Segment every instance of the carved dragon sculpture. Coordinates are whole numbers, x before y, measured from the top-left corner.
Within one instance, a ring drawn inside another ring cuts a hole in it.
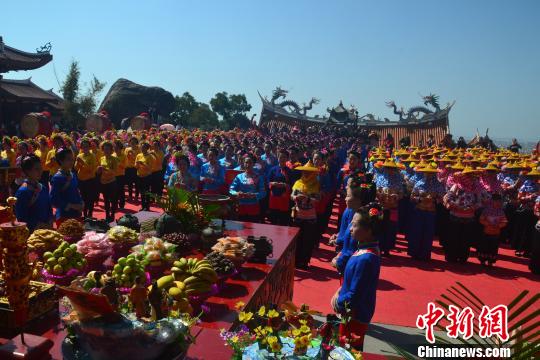
[[[407,122],[412,121],[417,121],[417,113],[432,114],[441,111],[440,106],[438,102],[439,97],[435,94],[431,94],[427,96],[422,96],[423,101],[425,106],[430,105],[435,108],[435,112],[432,110],[424,106],[415,106],[410,108],[405,113],[402,107],[399,111],[394,101],[389,101],[385,104],[389,107],[393,109],[394,114],[399,115],[399,120]]]
[[[431,94],[427,96],[423,96],[422,98],[424,101],[424,105],[430,105],[436,109],[436,112],[439,112],[441,110],[440,107],[438,100],[439,100],[439,96],[434,94]]]
[[[306,115],[307,111],[312,109],[313,105],[315,104],[315,105],[319,103],[320,100],[314,97],[310,100],[310,101],[308,105],[307,106],[304,102],[301,112],[302,115]]]
[[[399,121],[405,121],[404,116],[404,112],[403,107],[398,111],[395,103],[392,99],[391,101],[386,102],[386,105],[391,108],[393,108],[393,110],[394,114],[399,115]]]
[[[36,53],[41,54],[46,54],[50,53],[52,46],[50,42],[49,42],[44,45],[38,48],[36,48]]]
[[[271,103],[274,105],[276,100],[280,98],[285,98],[288,92],[289,91],[285,90],[278,86],[272,93]]]
[[[312,109],[313,105],[318,103],[319,101],[318,99],[314,98],[311,99],[308,105],[304,104],[303,107],[299,106],[297,102],[288,99],[277,103],[275,102],[280,98],[285,99],[288,93],[288,91],[281,88],[282,87],[277,87],[272,93],[271,104],[283,108],[288,107],[290,111],[302,115],[306,115],[307,110]]]

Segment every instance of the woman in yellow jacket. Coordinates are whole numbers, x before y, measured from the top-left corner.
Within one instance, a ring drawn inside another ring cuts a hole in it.
[[[155,159],[153,155],[149,152],[150,148],[150,144],[145,141],[141,145],[141,152],[136,157],[135,162],[135,166],[137,170],[137,176],[139,188],[141,195],[141,204],[142,206],[141,211],[149,211],[150,205],[150,198],[149,193],[151,184],[152,170]]]
[[[58,171],[60,167],[56,159],[56,151],[60,149],[65,147],[65,143],[63,137],[57,134],[52,137],[53,149],[49,150],[46,158],[45,165],[45,170],[49,172],[50,177],[54,176]]]
[[[49,177],[50,175],[48,170],[46,170],[46,162],[49,151],[49,147],[47,142],[47,138],[42,135],[38,137],[38,147],[36,147],[34,153],[40,160],[41,165],[43,170],[41,178],[39,182],[49,190]]]
[[[80,151],[75,160],[75,168],[79,182],[79,189],[84,203],[83,218],[92,218],[95,203],[98,199],[99,194],[96,190],[97,185],[96,174],[98,166],[98,162],[95,156],[91,151],[90,147],[91,147],[89,139],[83,138],[80,142]]]
[[[140,152],[139,141],[137,137],[134,136],[129,139],[129,147],[125,148],[126,162],[126,176],[125,180],[128,188],[128,192],[129,200],[137,199],[140,191],[138,185],[137,170],[135,164],[135,160],[137,156]],[[135,198],[132,197],[134,189]]]
[[[3,138],[2,145],[1,157],[3,161],[9,163],[9,167],[13,168],[16,167],[16,160],[17,156],[16,152],[13,148],[10,138],[6,136],[6,137]]]
[[[126,172],[127,158],[124,151],[124,147],[123,143],[120,139],[116,139],[114,142],[115,153],[114,154],[117,159],[118,163],[116,174],[118,206],[121,210],[125,208],[125,196]]]
[[[163,190],[164,185],[164,181],[163,160],[165,155],[161,148],[161,144],[158,138],[152,141],[152,148],[151,153],[154,157],[154,161],[152,167],[152,177],[151,192],[157,195],[161,195]]]
[[[98,169],[98,173],[100,181],[100,190],[103,195],[104,203],[104,207],[106,215],[106,221],[110,223],[114,221],[115,214],[117,209],[117,190],[116,175],[118,167],[118,159],[113,154],[113,143],[107,140],[103,142],[101,148],[102,148],[103,156],[101,157]]]

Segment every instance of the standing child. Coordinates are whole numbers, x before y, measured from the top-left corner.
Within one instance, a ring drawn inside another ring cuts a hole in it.
[[[292,188],[291,200],[295,203],[292,212],[292,218],[294,225],[300,228],[297,239],[296,254],[296,267],[307,271],[315,243],[320,240],[320,231],[317,225],[317,217],[316,208],[317,204],[320,199],[320,185],[317,177],[319,169],[308,164],[294,169],[302,172],[301,178],[295,182]]]
[[[506,227],[507,221],[503,208],[502,198],[499,193],[494,193],[490,202],[487,203],[480,216],[479,220],[483,228],[483,233],[478,243],[477,255],[479,260],[482,265],[487,265],[492,266],[496,260],[502,228]]]
[[[117,209],[117,192],[116,175],[118,164],[118,159],[113,154],[113,144],[109,141],[104,141],[101,147],[103,154],[100,160],[98,170],[100,181],[100,190],[103,195],[104,203],[104,207],[106,215],[106,221],[110,223],[110,222],[114,221],[114,217]]]
[[[160,196],[162,194],[164,185],[164,177],[163,160],[165,155],[161,148],[161,144],[158,138],[155,138],[152,143],[152,149],[150,152],[153,157],[152,167],[151,184],[151,192],[156,195]]]
[[[76,219],[81,220],[84,203],[79,191],[78,184],[78,180],[76,176],[72,171],[74,164],[74,155],[71,149],[67,148],[61,148],[56,150],[55,154],[55,158],[60,168],[51,178],[51,189],[50,196],[52,206],[56,209],[55,218],[57,227],[67,219]]]
[[[358,171],[350,176],[347,187],[347,194],[345,199],[347,207],[343,215],[339,234],[336,239],[336,243],[340,249],[340,253],[336,256],[332,262],[341,274],[344,272],[346,265],[351,256],[358,248],[358,242],[353,239],[351,234],[352,220],[357,210],[366,205],[374,201],[376,192],[374,185],[371,181],[367,181],[363,174]]]
[[[362,351],[364,337],[375,310],[377,286],[380,272],[380,252],[377,239],[383,228],[383,212],[378,204],[372,203],[358,210],[353,217],[351,229],[351,237],[358,242],[358,249],[351,257],[347,263],[341,288],[335,294],[331,302],[334,311],[343,315],[350,315],[351,319],[349,323],[340,330],[340,337],[345,337],[353,348]]]
[[[93,214],[94,206],[96,199],[96,190],[97,184],[96,177],[96,173],[98,165],[98,160],[90,150],[90,143],[87,138],[83,138],[80,143],[80,153],[76,156],[75,167],[79,183],[79,189],[85,205],[83,213],[85,218],[92,218]]]
[[[150,205],[150,197],[149,193],[151,184],[152,165],[154,161],[154,157],[149,153],[150,147],[148,142],[144,141],[141,146],[141,153],[138,154],[135,159],[135,166],[137,170],[137,181],[139,189],[141,196],[141,211],[149,211]]]
[[[129,146],[125,149],[126,161],[126,178],[125,178],[128,191],[129,200],[137,200],[139,192],[139,188],[137,172],[137,168],[135,162],[136,158],[140,152],[139,141],[137,137],[134,136],[129,139]]]
[[[115,155],[118,163],[116,173],[117,190],[118,208],[123,210],[125,207],[125,191],[126,175],[125,177],[127,161],[124,151],[124,147],[121,140],[118,139],[114,141]]]
[[[18,200],[15,209],[16,216],[18,221],[26,223],[29,230],[33,231],[38,228],[52,228],[52,210],[49,195],[46,187],[39,182],[42,174],[42,165],[39,157],[33,154],[23,157],[21,163],[21,167],[25,177],[24,181],[15,194],[15,196]]]

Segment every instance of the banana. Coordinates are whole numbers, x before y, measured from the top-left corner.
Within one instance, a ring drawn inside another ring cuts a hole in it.
[[[164,276],[157,280],[157,285],[159,289],[167,288],[172,285],[174,280],[173,276],[169,275],[165,276]]]
[[[176,287],[177,288],[181,290],[184,290],[185,288],[185,284],[181,281],[174,281],[174,283]]]
[[[186,273],[173,273],[174,280],[179,281],[183,281],[187,278],[191,276],[190,275]]]
[[[183,281],[186,286],[189,286],[189,284],[199,282],[200,280],[200,279],[194,276],[190,276]]]
[[[196,265],[196,268],[198,268],[206,266],[211,266],[211,264],[206,260],[200,260],[202,261],[198,261]]]

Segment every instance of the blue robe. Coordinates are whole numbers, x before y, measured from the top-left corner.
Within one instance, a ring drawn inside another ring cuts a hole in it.
[[[352,238],[350,230],[352,219],[354,217],[355,211],[349,208],[346,208],[343,214],[338,235],[336,242],[337,246],[341,249],[340,255],[337,260],[336,264],[337,269],[342,274],[346,266],[347,262],[354,252],[358,249],[358,245],[357,241]]]
[[[46,187],[40,184],[41,188],[38,193],[26,182],[16,191],[15,195],[17,202],[15,206],[15,213],[18,221],[26,223],[28,228],[31,232],[35,230],[36,226],[40,223],[48,224],[52,219],[52,209],[48,191]]]
[[[67,176],[63,173],[59,171],[51,178],[51,188],[50,197],[52,205],[56,210],[56,214],[55,212],[56,219],[65,218],[79,218],[82,213],[74,209],[64,210],[69,203],[74,204],[82,204],[83,201],[78,188],[78,180],[74,173],[71,174],[71,181],[66,187],[67,181]]]
[[[344,312],[346,303],[352,314],[352,318],[362,323],[369,323],[371,320],[375,311],[377,286],[380,273],[380,258],[377,254],[362,251],[369,246],[363,246],[351,256],[346,266],[344,274],[343,283],[338,295],[337,304],[339,310]],[[377,253],[379,249],[374,249]]]
[[[225,173],[224,169],[221,165],[217,164],[217,168],[215,172],[211,173],[210,171],[211,167],[210,163],[206,163],[201,167],[200,179],[202,183],[203,178],[210,178],[214,181],[210,183],[203,182],[203,190],[219,191],[225,182]]]

